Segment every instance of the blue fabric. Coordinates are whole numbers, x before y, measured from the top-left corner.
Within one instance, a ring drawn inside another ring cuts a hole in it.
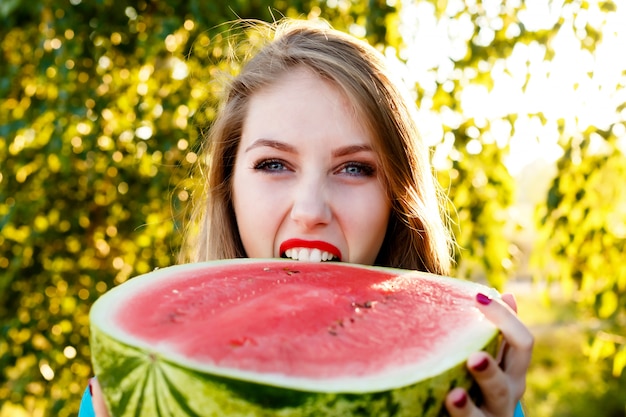
[[[524,415],[522,407],[521,402],[518,402],[518,403],[515,410],[514,415],[513,417],[524,417]]]
[[[92,397],[90,391],[89,386],[85,389],[80,405],[78,417],[95,417],[95,414],[92,403]]]

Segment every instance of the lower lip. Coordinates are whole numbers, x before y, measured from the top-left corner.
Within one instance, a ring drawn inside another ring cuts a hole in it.
[[[328,252],[332,254],[336,257],[341,260],[341,253],[339,249],[333,245],[329,243],[322,241],[312,241],[296,239],[291,239],[286,241],[281,244],[279,249],[281,254],[285,253],[286,250],[293,248],[301,248],[318,249],[322,251]]]

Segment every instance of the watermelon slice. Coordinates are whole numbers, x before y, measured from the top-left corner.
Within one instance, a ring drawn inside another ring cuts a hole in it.
[[[474,283],[412,271],[337,263],[310,263],[287,260],[240,259],[174,266],[137,277],[109,291],[95,303],[90,313],[92,360],[112,416],[435,416],[444,412],[443,399],[452,387],[473,385],[464,363],[470,353],[484,349],[495,351],[498,331],[475,307],[474,298],[479,291],[498,298],[496,291]]]

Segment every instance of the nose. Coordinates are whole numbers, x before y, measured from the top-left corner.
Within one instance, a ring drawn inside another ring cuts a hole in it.
[[[331,221],[332,213],[329,202],[329,198],[327,190],[322,180],[316,179],[308,179],[308,180],[300,182],[294,191],[293,196],[293,203],[290,215],[291,219],[301,226],[304,230],[309,230],[318,226],[327,224]]]

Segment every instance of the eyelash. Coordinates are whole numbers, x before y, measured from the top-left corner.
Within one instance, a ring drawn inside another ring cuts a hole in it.
[[[341,173],[342,172],[351,177],[357,177],[361,176],[366,177],[371,177],[375,175],[376,171],[375,167],[368,163],[356,162],[346,162],[338,169],[335,172]],[[285,161],[278,159],[264,159],[255,163],[253,168],[256,170],[274,173],[285,171],[289,169]],[[350,172],[346,170],[357,168],[359,173]]]
[[[257,170],[271,172],[278,172],[286,170],[286,163],[279,159],[265,159],[259,161],[254,164],[254,169]],[[275,169],[277,165],[281,165],[280,169]],[[270,167],[274,164],[274,168]]]
[[[357,176],[355,177],[361,176],[370,177],[374,176],[376,171],[374,167],[370,164],[359,162],[349,162],[342,165],[339,171],[343,171],[347,169],[355,168],[359,169],[360,173],[351,173],[346,171],[345,173],[350,176]]]

